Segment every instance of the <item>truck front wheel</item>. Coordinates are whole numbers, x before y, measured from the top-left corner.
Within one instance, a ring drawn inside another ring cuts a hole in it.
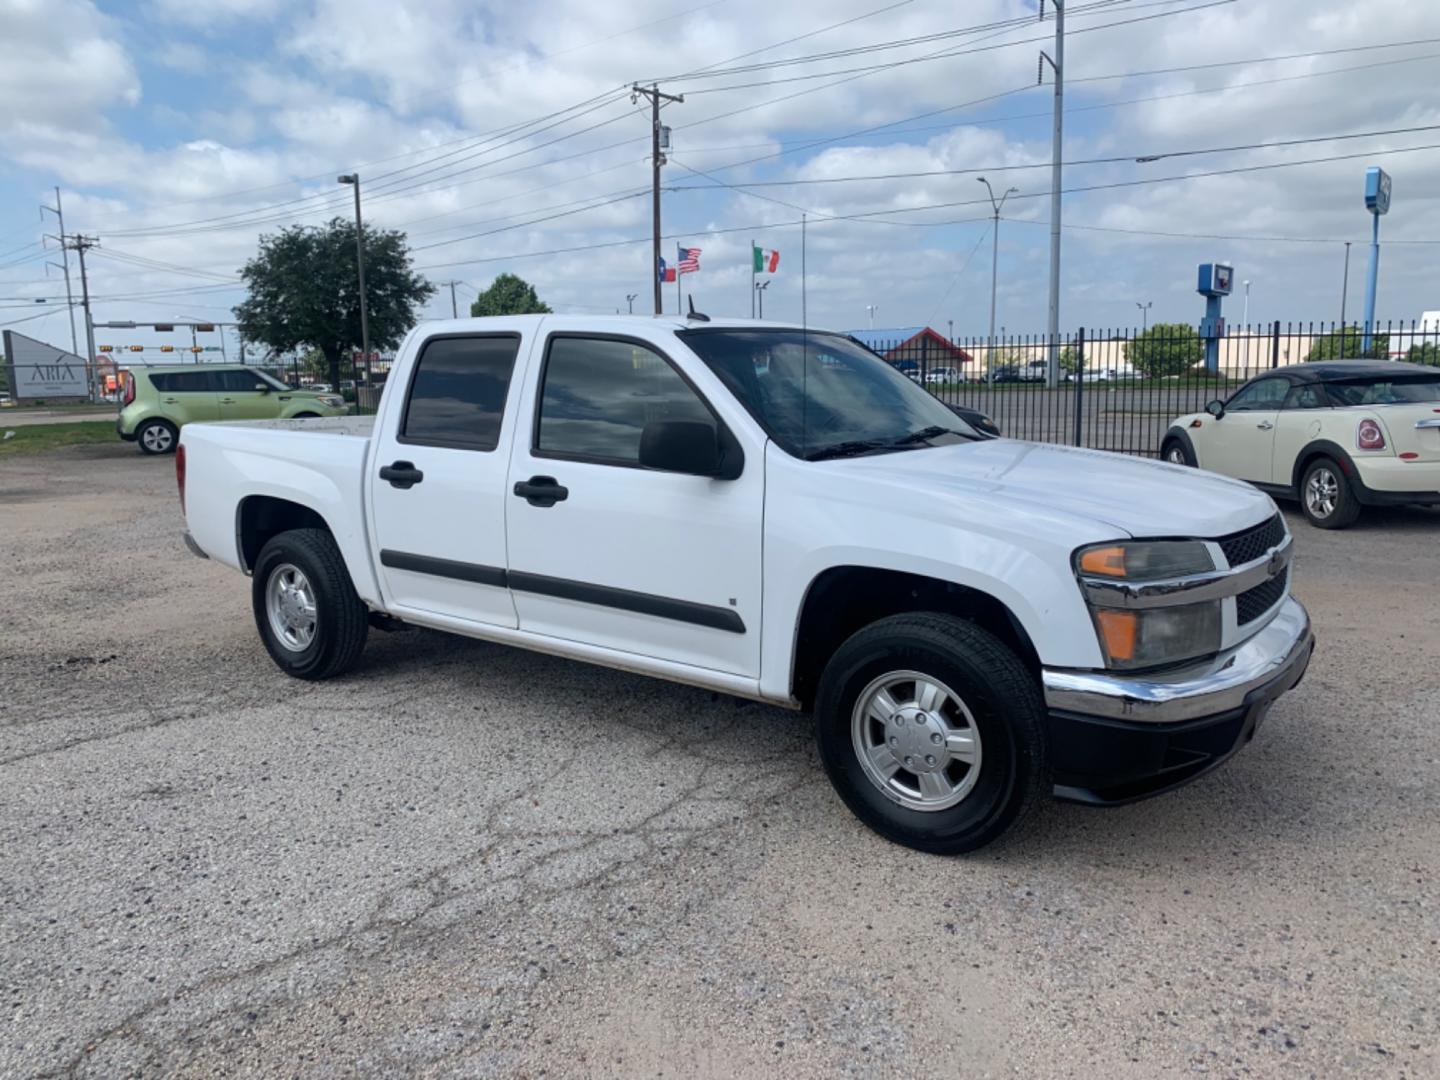
[[[836,651],[822,675],[816,702],[817,739],[823,764],[840,797],[862,822],[890,840],[924,851],[952,855],[983,847],[1015,824],[1050,787],[1044,709],[1036,680],[1012,650],[985,629],[948,614],[915,613],[884,618],[857,632]]]
[[[327,679],[353,668],[361,655],[368,631],[368,613],[356,593],[341,554],[332,536],[322,529],[296,529],[277,534],[263,546],[253,569],[252,604],[258,631],[273,661],[288,675],[309,680]]]

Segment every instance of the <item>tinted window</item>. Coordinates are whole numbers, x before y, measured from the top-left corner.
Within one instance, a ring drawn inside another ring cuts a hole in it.
[[[621,464],[638,464],[641,435],[646,423],[662,420],[693,420],[714,423],[713,415],[663,356],[643,345],[632,342],[557,336],[549,345],[535,449],[541,452],[600,459]]]
[[[1277,378],[1266,378],[1244,387],[1227,402],[1225,407],[1227,411],[1255,411],[1278,410],[1284,401],[1290,388],[1288,380]]]
[[[446,338],[429,341],[420,355],[411,385],[400,440],[489,451],[496,448],[510,379],[520,340],[516,335],[484,337]]]
[[[973,437],[972,429],[925,389],[857,343],[841,335],[793,330],[716,329],[684,332],[680,335],[782,448],[794,456],[833,455],[848,447],[858,452],[898,451]],[[936,428],[933,437],[915,439],[915,435]]]
[[[1289,392],[1285,400],[1283,407],[1288,410],[1315,409],[1329,406],[1321,387],[1314,384],[1305,384],[1293,387]]]
[[[1423,403],[1440,402],[1440,373],[1433,377],[1423,375],[1357,380],[1330,384],[1331,391],[1344,405],[1375,405],[1405,403]]]
[[[243,392],[248,393],[255,392],[256,386],[266,381],[254,372],[229,370],[211,373],[213,378],[217,380],[221,391],[232,393]]]
[[[201,371],[187,371],[185,372],[155,373],[150,375],[150,380],[157,390],[165,392],[213,392],[216,388],[213,382],[214,374]]]

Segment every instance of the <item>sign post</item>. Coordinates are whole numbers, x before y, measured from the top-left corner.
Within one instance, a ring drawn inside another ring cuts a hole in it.
[[[1391,177],[1380,167],[1370,167],[1366,172],[1364,197],[1366,208],[1372,215],[1372,239],[1367,278],[1363,333],[1361,347],[1364,354],[1368,355],[1371,351],[1378,277],[1380,217],[1389,211],[1391,198]]]
[[[1206,312],[1200,326],[1200,334],[1205,346],[1205,366],[1208,372],[1218,372],[1218,343],[1225,335],[1225,325],[1221,310],[1222,297],[1231,294],[1233,281],[1233,268],[1230,264],[1216,262],[1199,265],[1197,291],[1206,298]]]

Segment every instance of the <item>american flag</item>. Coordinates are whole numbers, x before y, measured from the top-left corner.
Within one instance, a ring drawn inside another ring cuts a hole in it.
[[[678,257],[677,264],[678,273],[683,274],[697,272],[700,268],[700,261],[701,249],[694,247],[689,248],[677,246]]]

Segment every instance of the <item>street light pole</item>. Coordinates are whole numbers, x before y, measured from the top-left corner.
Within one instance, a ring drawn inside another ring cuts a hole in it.
[[[987,178],[981,176],[976,179],[986,186],[993,209],[992,244],[992,292],[990,306],[989,333],[987,342],[988,350],[993,351],[995,330],[997,285],[998,279],[998,233],[1001,210],[1010,193],[1018,193],[1018,189],[1013,187],[1007,189],[997,202],[992,188]]]
[[[770,282],[767,278],[765,282],[759,283],[755,286],[757,295],[758,307],[758,318],[763,319],[763,304],[764,290],[768,288]]]
[[[1248,280],[1243,281],[1244,291],[1244,301],[1242,315],[1242,329],[1248,326],[1248,310],[1251,281]]]
[[[1152,306],[1153,302],[1149,301],[1142,303],[1137,301],[1135,304],[1142,312],[1142,335],[1148,330],[1148,309]]]
[[[365,380],[367,387],[371,385],[370,370],[370,351],[368,329],[368,308],[365,283],[363,253],[363,225],[361,211],[361,190],[360,177],[358,172],[337,177],[338,183],[354,186],[354,196],[356,227],[357,271],[359,288],[362,348],[365,367]],[[357,392],[356,401],[358,410],[360,396]]]
[[[1351,242],[1347,241],[1344,245],[1345,249],[1344,262],[1344,272],[1342,284],[1342,296],[1340,316],[1340,322],[1342,333],[1345,325],[1348,288],[1348,273]]]
[[[878,305],[867,305],[869,325],[869,329],[874,330],[874,318]]]
[[[633,307],[634,301],[638,298],[639,294],[627,294],[626,298],[629,311],[629,314],[633,314]]]

